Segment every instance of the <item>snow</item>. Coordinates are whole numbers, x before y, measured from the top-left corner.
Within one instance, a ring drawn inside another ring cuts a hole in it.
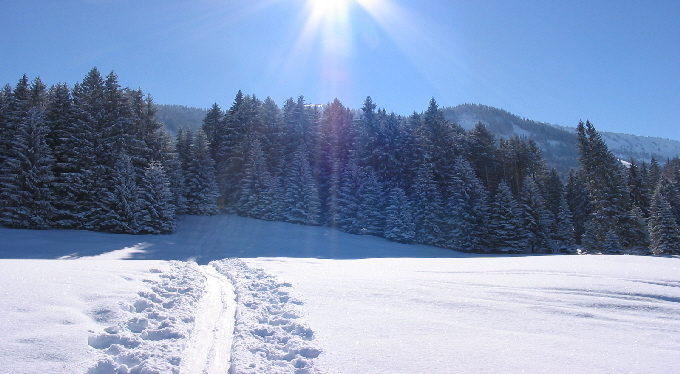
[[[270,258],[250,259],[247,263],[290,281],[298,292],[306,296],[309,320],[327,354],[320,356],[320,363],[344,373],[364,372],[377,373],[431,373],[530,372],[571,373],[576,372],[623,373],[672,372],[680,361],[680,288],[677,259],[599,256],[543,256],[535,257],[420,259],[415,258],[340,260]]]
[[[481,372],[528,373],[631,373],[674,372],[680,363],[680,259],[667,257],[609,256],[481,256],[424,246],[397,244],[378,238],[345,234],[329,228],[302,226],[223,215],[212,217],[183,217],[175,235],[119,235],[63,230],[34,231],[0,228],[0,299],[0,373],[226,373],[230,366],[233,373],[477,373]]]
[[[226,373],[230,365],[230,350],[223,347],[231,347],[234,328],[234,320],[236,309],[236,297],[232,284],[225,275],[219,273],[214,266],[206,266],[200,268],[206,279],[205,295],[196,309],[195,330],[186,346],[185,359],[181,361],[180,372],[187,374],[218,373]]]

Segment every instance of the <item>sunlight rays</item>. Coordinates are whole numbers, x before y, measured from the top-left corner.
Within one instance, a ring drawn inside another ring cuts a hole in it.
[[[404,7],[394,0],[298,0],[302,6],[298,15],[299,28],[290,35],[293,39],[279,51],[279,58],[271,59],[270,72],[270,81],[288,85],[292,80],[300,87],[305,87],[304,93],[329,101],[335,98],[344,98],[372,94],[368,92],[355,93],[353,88],[361,85],[361,79],[367,75],[379,77],[380,71],[369,72],[361,62],[369,52],[392,45],[424,82],[436,90],[433,94],[445,91],[452,81],[451,77],[470,76],[452,45],[456,45],[456,40],[442,38],[446,33],[438,28],[436,24],[420,18],[412,9]],[[385,67],[394,62],[395,56],[385,53]],[[367,34],[367,30],[372,27],[379,32]],[[383,62],[374,60],[370,61],[374,67]],[[442,61],[448,68],[446,72],[441,69]],[[455,86],[461,84],[453,78]],[[387,79],[398,80],[399,76]]]

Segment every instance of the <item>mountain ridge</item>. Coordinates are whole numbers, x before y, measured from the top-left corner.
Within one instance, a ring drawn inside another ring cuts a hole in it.
[[[497,138],[508,138],[515,135],[534,140],[542,151],[548,165],[555,168],[562,173],[566,173],[569,169],[578,167],[578,158],[576,128],[532,120],[520,117],[505,110],[480,104],[467,103],[448,107],[441,107],[446,119],[461,126],[468,131],[479,122],[484,123]],[[616,157],[627,161],[650,162],[653,157],[661,164],[680,155],[680,141],[664,138],[600,131],[602,138]],[[180,105],[171,105],[157,104],[157,119],[162,122],[168,131],[174,134],[180,126],[195,129],[199,128],[208,110]]]

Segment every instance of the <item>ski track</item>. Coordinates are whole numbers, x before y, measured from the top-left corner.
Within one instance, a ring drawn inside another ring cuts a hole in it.
[[[213,264],[199,267],[206,278],[206,286],[205,293],[198,306],[196,313],[196,317],[193,331],[185,352],[179,371],[183,374],[226,373],[229,369],[236,304],[234,289],[229,279],[217,271]]]
[[[291,294],[291,284],[280,282],[260,269],[252,269],[239,259],[224,259],[200,266],[195,263],[173,261],[169,272],[152,269],[152,273],[161,273],[157,280],[149,280],[150,291],[140,291],[136,300],[121,304],[121,310],[94,314],[94,319],[103,326],[103,332],[93,332],[88,341],[90,347],[97,352],[97,363],[88,369],[87,374],[254,374],[258,373],[279,374],[323,374],[315,360],[323,351],[314,344],[314,332],[304,321],[302,302]]]
[[[291,284],[278,282],[273,276],[266,274],[263,270],[250,268],[240,259],[228,259],[211,262],[219,272],[229,277],[234,285],[237,299],[236,319],[235,323],[230,374],[254,374],[258,373],[279,374],[323,374],[315,360],[323,352],[314,342],[314,331],[303,321],[302,302],[291,295]]]

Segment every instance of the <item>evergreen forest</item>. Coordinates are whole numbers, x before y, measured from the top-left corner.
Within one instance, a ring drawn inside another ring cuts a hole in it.
[[[79,229],[134,234],[161,234],[174,232],[178,214],[210,215],[222,212],[266,220],[334,227],[351,234],[379,236],[402,243],[418,243],[477,253],[587,253],[680,254],[680,158],[649,163],[621,162],[610,152],[591,122],[577,125],[579,166],[565,173],[547,167],[542,153],[533,140],[519,137],[498,138],[481,123],[467,131],[449,120],[433,98],[426,110],[403,117],[379,108],[368,96],[359,110],[348,109],[337,99],[325,105],[309,104],[302,96],[286,100],[281,107],[270,98],[262,99],[238,92],[231,106],[224,110],[215,104],[206,112],[201,129],[178,128],[172,137],[156,118],[154,101],[140,90],[121,87],[114,72],[104,77],[95,67],[73,88],[61,83],[48,88],[39,78],[22,77],[15,86],[7,85],[0,92],[0,223],[6,227],[38,229]]]

